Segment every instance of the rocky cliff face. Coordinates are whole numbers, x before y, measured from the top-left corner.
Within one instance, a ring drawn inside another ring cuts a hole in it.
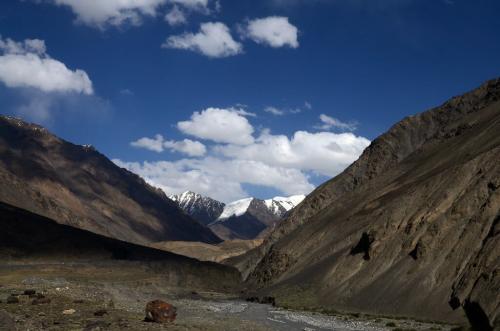
[[[207,228],[195,221],[179,209],[163,192],[148,185],[139,177],[117,166],[90,146],[75,145],[58,138],[42,127],[13,118],[0,116],[0,201],[53,219],[60,223],[87,230],[110,237],[141,244],[169,240],[200,241],[208,243],[217,243],[221,240]]]
[[[356,162],[338,176],[316,189],[277,227],[260,247],[243,256],[230,261],[248,276],[248,283],[276,296],[279,302],[292,306],[317,307],[382,314],[401,315],[455,322],[463,320],[461,306],[472,324],[484,331],[500,325],[500,224],[500,80],[494,80],[467,94],[452,99],[440,107],[402,120],[373,142]]]

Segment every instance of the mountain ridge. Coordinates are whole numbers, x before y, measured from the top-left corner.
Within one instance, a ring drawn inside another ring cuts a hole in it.
[[[20,119],[6,116],[0,116],[0,177],[3,184],[0,188],[0,201],[55,220],[62,223],[118,239],[140,244],[168,240],[202,241],[209,243],[217,243],[221,240],[209,230],[193,220],[183,212],[160,190],[149,185],[140,177],[124,169],[120,168],[93,147],[86,145],[76,145],[57,137],[41,126],[25,122]]]

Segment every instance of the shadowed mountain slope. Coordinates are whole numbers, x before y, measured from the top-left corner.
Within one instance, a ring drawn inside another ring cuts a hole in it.
[[[118,271],[122,262],[137,263],[138,268],[150,268],[159,272],[167,279],[172,281],[172,286],[177,285],[189,286],[198,285],[210,286],[219,285],[224,285],[227,289],[236,287],[239,283],[240,279],[239,273],[233,268],[209,262],[203,262],[183,256],[133,244],[95,234],[88,231],[61,224],[49,219],[12,206],[0,203],[0,252],[0,258],[5,266],[11,263],[48,263],[63,264],[69,262],[76,262],[96,264],[103,263],[115,263]]]
[[[243,272],[249,285],[262,287],[262,291],[274,295],[279,303],[291,306],[316,307],[381,314],[402,315],[420,318],[455,322],[463,320],[463,313],[456,308],[463,307],[471,323],[483,331],[500,325],[500,212],[500,80],[494,80],[465,95],[451,99],[442,106],[403,120],[372,142],[359,159],[339,175],[316,189],[276,228],[261,246],[242,256],[227,260]]]
[[[0,116],[0,201],[53,219],[60,223],[84,229],[107,236],[135,243],[146,243],[170,240],[195,241],[210,243],[217,243],[221,240],[208,229],[192,219],[178,208],[161,190],[152,187],[139,177],[117,166],[90,146],[74,145],[55,136],[42,127],[9,117]]]

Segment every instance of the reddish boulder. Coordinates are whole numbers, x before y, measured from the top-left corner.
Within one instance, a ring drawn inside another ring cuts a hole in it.
[[[176,319],[177,314],[176,313],[177,309],[172,305],[168,303],[164,302],[160,300],[155,300],[148,303],[145,310],[146,314],[145,320],[149,322],[163,323],[167,323],[172,322]]]

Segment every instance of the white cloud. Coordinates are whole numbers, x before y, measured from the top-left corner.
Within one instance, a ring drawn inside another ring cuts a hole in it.
[[[164,144],[165,148],[185,154],[192,157],[197,157],[202,156],[206,154],[206,149],[205,145],[199,142],[188,139],[185,139],[181,141],[165,141]]]
[[[264,111],[272,114],[277,116],[281,116],[285,114],[285,111],[277,108],[275,107],[269,106],[264,109]]]
[[[200,25],[200,31],[197,33],[185,33],[181,35],[171,36],[162,44],[162,48],[166,48],[181,49],[195,51],[212,58],[220,58],[232,56],[239,54],[243,52],[243,45],[234,40],[228,28],[225,24],[218,22],[209,22]]]
[[[209,0],[169,0],[170,4],[171,3],[177,4],[192,10],[204,11],[208,11]]]
[[[139,148],[142,148],[159,153],[163,152],[166,149],[173,151],[182,153],[192,157],[197,157],[202,156],[206,154],[206,147],[202,143],[188,139],[185,139],[181,141],[165,140],[163,136],[158,133],[154,138],[150,138],[144,137],[137,140],[131,143],[131,146]]]
[[[337,129],[344,131],[355,131],[357,127],[357,122],[348,122],[350,123],[343,122],[337,119],[321,113],[320,118],[322,124],[321,124],[315,127],[322,130],[330,130],[334,128]]]
[[[162,135],[158,134],[153,138],[149,138],[145,137],[138,139],[138,140],[131,143],[131,146],[139,148],[142,148],[159,153],[164,151],[163,142],[164,144],[164,139]]]
[[[289,108],[280,108],[272,106],[267,106],[269,107],[264,108],[264,112],[266,112],[276,116],[281,116],[289,114],[297,114],[302,112],[305,110],[310,110],[312,106],[308,103],[306,102],[303,107]]]
[[[228,108],[230,109],[209,108],[200,112],[194,112],[189,121],[182,121],[177,123],[178,129],[184,133],[203,139],[221,143],[228,143],[238,145],[246,145],[254,142],[253,135],[254,129],[245,116],[252,115],[252,114],[240,109]]]
[[[76,16],[76,22],[103,29],[109,26],[119,26],[125,24],[140,25],[145,17],[156,17],[167,4],[173,5],[173,9],[164,18],[172,25],[177,25],[185,22],[186,17],[180,7],[184,8],[189,11],[195,11],[204,14],[210,14],[209,0],[48,0],[56,5],[61,6],[69,7]],[[217,2],[214,8],[218,8]]]
[[[174,26],[182,25],[183,24],[187,23],[187,19],[185,13],[176,6],[174,6],[165,16],[165,20],[167,21],[169,25]]]
[[[276,48],[287,46],[294,48],[299,47],[298,36],[298,29],[290,23],[287,17],[272,16],[270,17],[250,20],[245,27],[242,28],[242,33],[243,37],[247,37],[260,44],[264,44]]]
[[[88,25],[103,28],[109,25],[118,26],[127,22],[134,25],[140,25],[144,16],[155,16],[159,7],[168,0],[52,0],[57,5],[70,7],[76,16],[78,22]]]
[[[308,193],[314,188],[305,175],[298,170],[292,169],[273,167],[257,161],[237,160],[223,160],[211,157],[197,160],[191,159],[184,159],[173,162],[165,161],[139,163],[135,162],[124,162],[118,159],[113,160],[116,164],[142,176],[151,184],[161,188],[168,194],[180,193],[189,189],[225,202],[231,201],[248,196],[242,187],[243,183],[264,186],[277,189],[287,194]]]
[[[254,135],[254,128],[245,116],[254,115],[244,110],[231,108],[225,109],[209,108],[203,111],[193,113],[189,121],[178,122],[177,126],[183,133],[213,141],[207,156],[196,159],[192,158],[170,161],[131,163],[115,160],[116,163],[144,177],[150,183],[161,188],[170,194],[192,190],[227,202],[248,196],[243,185],[248,184],[275,189],[287,195],[308,194],[315,186],[310,182],[310,176],[314,174],[332,177],[338,174],[359,157],[362,152],[370,143],[369,139],[349,133],[318,132],[297,131],[290,137],[283,135],[274,135],[268,130],[264,129],[256,139]],[[188,148],[178,146],[176,142],[167,143],[160,134],[153,138],[142,138],[133,144],[159,152],[167,148],[174,149]],[[206,147],[198,155],[206,155]]]
[[[3,40],[0,36],[0,80],[8,87],[15,88],[24,87],[35,88],[45,92],[75,92],[89,95],[93,93],[92,83],[85,71],[77,69],[73,70],[68,69],[65,64],[57,60],[51,58],[46,52],[45,44],[43,40],[35,39],[28,39],[22,42],[16,42],[10,39]]]
[[[224,156],[237,159],[259,161],[271,166],[291,168],[306,171],[313,171],[326,176],[335,176],[357,159],[362,152],[370,143],[368,139],[357,136],[351,133],[343,133],[339,134],[328,132],[324,132],[312,133],[304,131],[297,131],[291,139],[283,135],[273,135],[268,131],[264,131],[258,139],[252,144],[245,146],[228,145],[226,146],[218,146],[214,149]]]

